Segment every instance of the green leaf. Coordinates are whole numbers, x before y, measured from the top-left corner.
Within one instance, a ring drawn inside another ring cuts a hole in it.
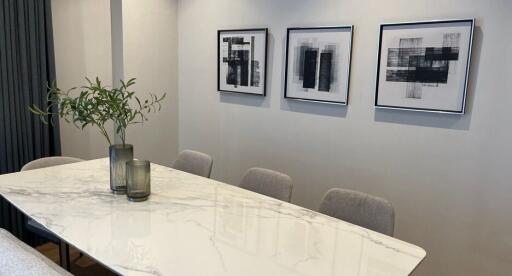
[[[53,122],[58,115],[68,123],[72,123],[78,128],[83,129],[89,126],[96,126],[110,145],[110,139],[105,129],[105,125],[110,121],[116,122],[117,126],[116,131],[125,142],[126,129],[129,124],[141,123],[148,120],[146,114],[161,110],[161,106],[160,102],[166,97],[165,93],[159,97],[152,93],[148,93],[147,99],[142,99],[137,96],[135,91],[128,90],[130,86],[135,84],[136,78],[131,78],[126,82],[121,79],[121,87],[117,88],[109,88],[103,85],[100,79],[97,77],[92,81],[86,77],[86,85],[72,88],[64,92],[57,87],[56,82],[52,82],[49,88],[46,96],[48,104],[46,110],[44,110],[35,105],[28,106],[29,111],[35,115],[39,116],[43,123]],[[74,90],[79,90],[76,94]],[[57,110],[53,114],[52,110]]]

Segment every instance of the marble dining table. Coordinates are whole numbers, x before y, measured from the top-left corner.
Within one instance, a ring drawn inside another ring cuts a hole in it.
[[[421,247],[316,212],[302,207],[268,197],[227,184],[151,163],[151,197],[145,202],[130,202],[125,196],[111,194],[109,187],[109,160],[100,159],[4,175],[0,175],[0,194],[17,208],[74,247],[115,272],[124,275],[359,275],[409,275],[427,254]]]

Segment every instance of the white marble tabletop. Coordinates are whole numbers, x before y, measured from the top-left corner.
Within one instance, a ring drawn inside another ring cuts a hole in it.
[[[426,254],[422,248],[303,208],[222,183],[161,166],[152,163],[152,195],[148,201],[136,203],[128,201],[125,196],[113,195],[109,189],[108,158],[0,176],[0,194],[17,207],[67,242],[118,273],[125,275],[355,275],[407,275],[419,264]]]

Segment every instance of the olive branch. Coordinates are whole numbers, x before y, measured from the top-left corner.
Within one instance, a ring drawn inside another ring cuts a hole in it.
[[[64,92],[56,86],[55,82],[49,87],[49,91],[47,96],[48,106],[44,110],[35,105],[30,106],[29,110],[40,118],[44,124],[53,123],[54,117],[59,116],[69,123],[73,123],[77,128],[83,129],[88,126],[96,126],[101,134],[105,137],[110,146],[112,141],[105,127],[107,122],[113,121],[116,127],[116,131],[125,146],[126,142],[126,130],[129,125],[141,123],[148,120],[147,114],[157,112],[161,110],[161,101],[165,98],[166,93],[159,97],[149,92],[149,99],[141,99],[135,95],[135,91],[130,91],[130,87],[135,84],[135,77],[125,82],[121,80],[121,87],[108,89],[97,77],[93,83],[90,79],[86,78],[88,85],[79,88],[75,87]],[[73,96],[74,92],[80,89],[80,93],[76,96]],[[51,112],[55,109],[58,112]]]

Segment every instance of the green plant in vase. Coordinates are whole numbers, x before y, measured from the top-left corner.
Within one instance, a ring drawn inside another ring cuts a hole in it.
[[[117,88],[105,87],[97,77],[94,82],[86,78],[88,84],[79,88],[75,87],[63,92],[54,84],[49,88],[48,99],[49,105],[44,110],[35,105],[29,107],[30,111],[39,116],[44,123],[51,123],[57,116],[81,129],[91,126],[96,127],[109,143],[110,171],[110,186],[114,193],[125,193],[126,189],[125,163],[133,158],[133,146],[126,143],[126,130],[130,125],[141,123],[148,120],[147,115],[161,110],[161,103],[166,94],[160,96],[150,93],[147,99],[142,99],[135,95],[135,91],[131,91],[130,87],[136,83],[134,78],[126,82],[121,81],[121,86]],[[115,133],[123,143],[114,145],[107,129],[108,122],[113,122],[115,127]]]

